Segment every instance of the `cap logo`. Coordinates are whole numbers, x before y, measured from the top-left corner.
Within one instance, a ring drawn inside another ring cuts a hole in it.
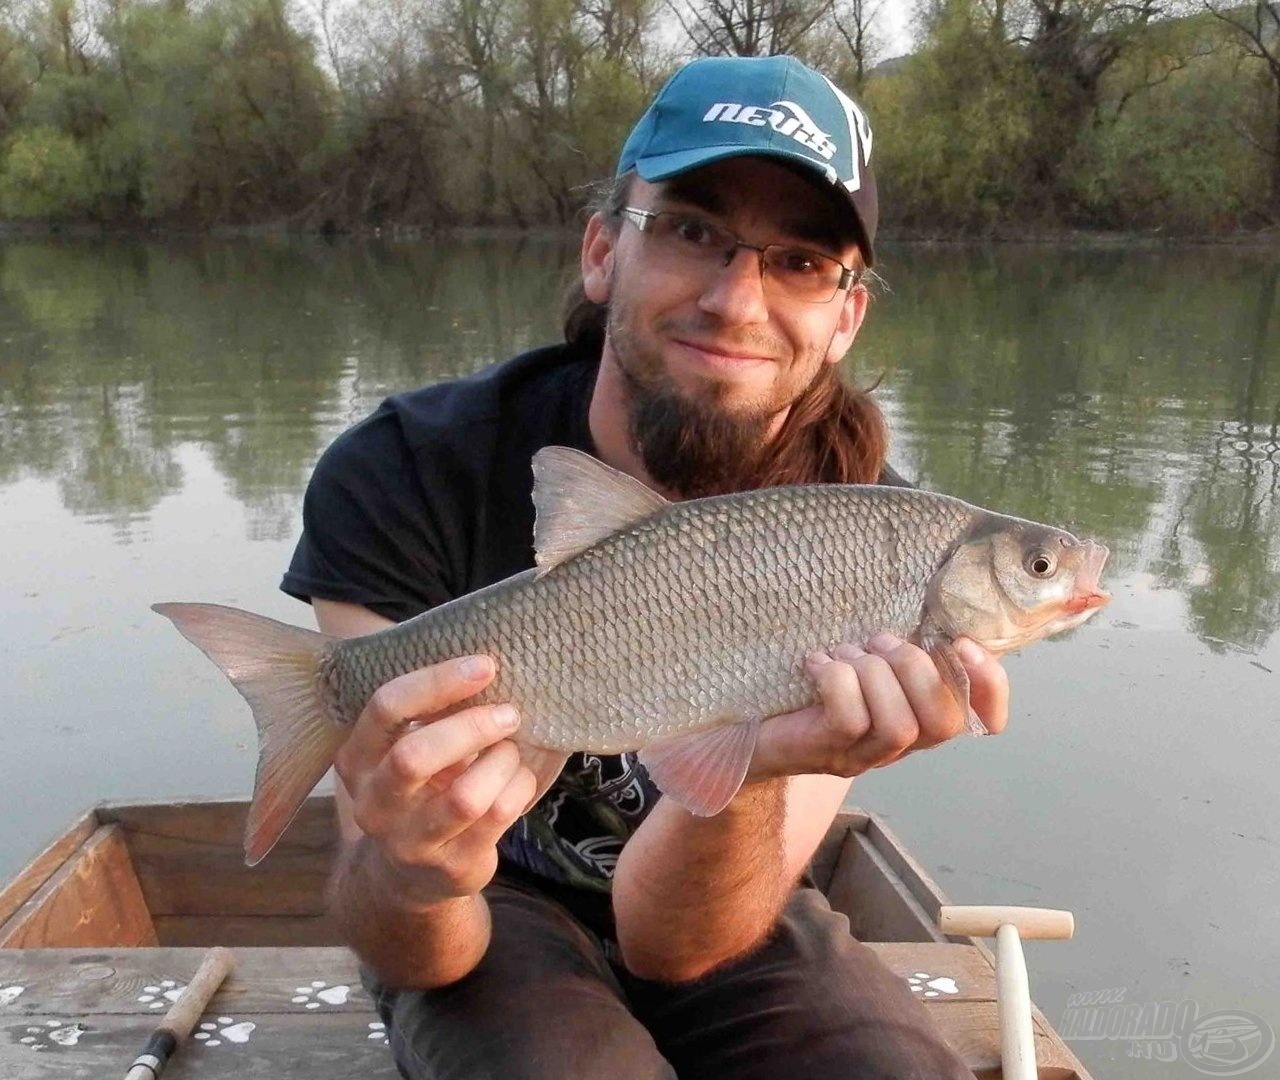
[[[736,123],[762,127],[767,126],[818,154],[828,161],[835,156],[837,148],[829,135],[821,130],[801,107],[793,102],[781,100],[766,106],[752,106],[723,102],[713,105],[703,117],[703,122],[717,122]]]

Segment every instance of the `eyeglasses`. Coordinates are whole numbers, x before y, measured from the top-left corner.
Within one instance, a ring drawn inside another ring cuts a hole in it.
[[[705,269],[713,266],[728,267],[740,247],[757,253],[763,285],[788,298],[811,303],[828,303],[839,291],[851,288],[861,278],[861,271],[845,266],[830,256],[802,247],[784,244],[754,245],[742,240],[726,228],[702,217],[681,212],[665,211],[658,212],[627,206],[617,212],[650,239],[656,252],[672,262],[696,269]]]

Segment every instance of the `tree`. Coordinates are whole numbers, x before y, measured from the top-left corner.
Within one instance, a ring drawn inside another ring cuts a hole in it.
[[[833,0],[668,0],[669,7],[686,34],[695,53],[699,55],[761,56],[800,52],[813,26],[832,10]]]
[[[1228,7],[1224,4],[1205,0],[1205,6],[1214,16],[1231,28],[1244,55],[1258,62],[1270,84],[1272,109],[1269,139],[1260,142],[1260,147],[1270,160],[1270,176],[1268,212],[1272,224],[1280,224],[1280,3],[1256,0],[1252,4]]]

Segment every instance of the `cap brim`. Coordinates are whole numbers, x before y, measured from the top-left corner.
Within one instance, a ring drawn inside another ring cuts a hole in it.
[[[813,179],[824,181],[831,193],[841,197],[841,202],[848,207],[854,220],[859,247],[868,266],[873,262],[873,250],[867,239],[865,226],[856,206],[833,175],[808,155],[782,147],[763,147],[757,144],[725,144],[650,156],[636,161],[635,171],[646,182],[657,183],[697,168],[734,157],[759,157],[776,159],[800,168]]]

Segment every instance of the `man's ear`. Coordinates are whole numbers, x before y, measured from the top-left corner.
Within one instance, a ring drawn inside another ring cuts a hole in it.
[[[609,226],[602,214],[595,212],[588,221],[584,232],[580,257],[581,272],[584,292],[587,298],[597,304],[607,303],[610,298],[617,235],[617,231]]]
[[[825,358],[827,363],[837,363],[841,361],[851,346],[863,322],[869,302],[869,294],[865,285],[857,284],[850,288],[844,299],[837,324]]]

